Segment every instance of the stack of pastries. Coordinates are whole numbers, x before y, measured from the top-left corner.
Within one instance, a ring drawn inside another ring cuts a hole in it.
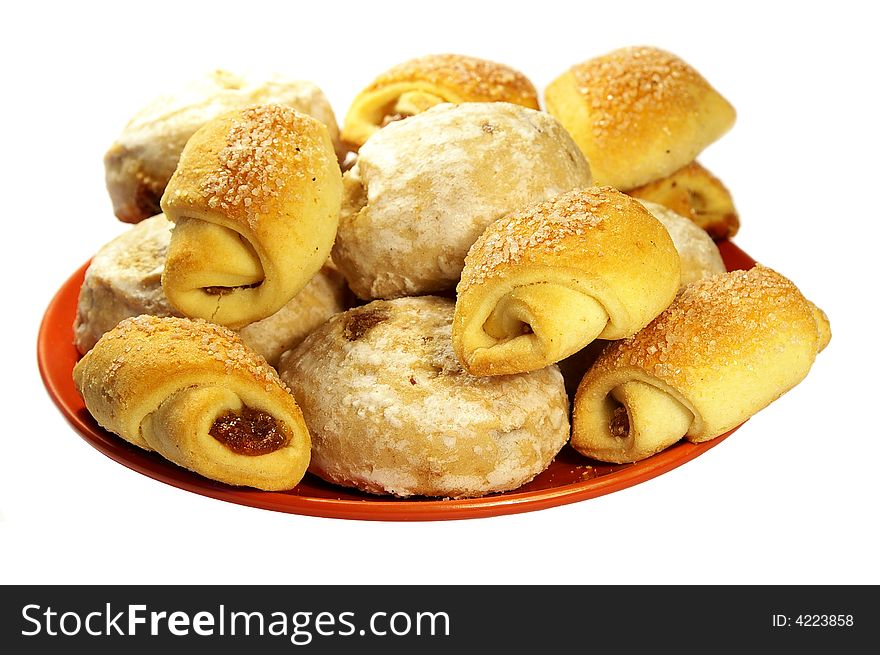
[[[280,76],[255,80],[220,71],[146,107],[124,130],[105,158],[108,188],[118,219],[137,224],[98,251],[85,274],[74,327],[75,343],[82,355],[72,375],[94,420],[127,441],[217,482],[266,490],[290,490],[309,472],[333,484],[396,497],[464,498],[517,489],[545,470],[567,443],[588,462],[632,463],[686,440],[698,443],[719,437],[799,383],[830,338],[828,318],[782,275],[764,266],[727,272],[716,242],[734,235],[740,223],[730,193],[695,157],[732,127],[735,110],[695,69],[670,52],[648,47],[623,48],[573,65],[546,86],[543,109],[534,85],[522,72],[495,62],[450,53],[407,60],[379,75],[354,98],[339,131],[331,107],[317,85]]]

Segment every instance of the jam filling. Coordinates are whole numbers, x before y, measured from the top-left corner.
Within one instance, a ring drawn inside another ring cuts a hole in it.
[[[246,407],[239,413],[228,412],[217,418],[210,429],[209,434],[237,454],[251,456],[264,455],[275,451],[286,445],[289,440],[287,432],[281,422],[265,412]]]
[[[629,431],[629,420],[627,411],[624,406],[619,406],[614,409],[610,422],[609,427],[611,435],[616,438],[627,438]]]
[[[225,295],[239,289],[249,289],[258,287],[263,282],[259,282],[248,285],[244,285],[232,287],[214,286],[204,287],[203,291],[210,295]]]

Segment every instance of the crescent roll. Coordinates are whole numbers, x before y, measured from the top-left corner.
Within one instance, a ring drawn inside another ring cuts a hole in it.
[[[807,374],[815,358],[830,340],[830,328],[825,314],[803,296],[791,281],[770,269],[759,265],[748,271],[739,270],[707,278],[686,287],[671,306],[635,336],[608,345],[581,381],[574,400],[572,446],[584,455],[602,461],[621,463],[639,461],[678,442],[682,437],[696,443],[710,440],[737,426],[799,383]]]
[[[687,217],[715,239],[731,238],[738,232],[740,221],[730,193],[723,183],[702,165],[694,161],[668,176],[627,191],[630,196],[660,204],[682,216]]]
[[[617,50],[575,65],[548,85],[545,94],[547,111],[557,118],[571,134],[589,161],[596,183],[627,190],[667,176],[691,162],[702,150],[729,130],[735,119],[735,110],[695,69],[673,54],[651,47],[631,47]]]
[[[187,141],[205,123],[225,112],[260,104],[282,104],[311,116],[325,124],[340,157],[344,154],[339,139],[337,123],[330,103],[320,88],[311,82],[293,79],[279,74],[268,76],[239,75],[223,70],[217,70],[169,94],[155,99],[131,119],[104,157],[106,183],[116,216],[124,222],[136,223],[160,212],[159,202]]]
[[[335,316],[309,336],[296,349],[283,354],[280,366],[282,379],[290,385],[312,434],[311,472],[328,481],[372,493],[400,496],[471,497],[518,488],[546,469],[569,438],[568,403],[561,374],[555,365],[527,374],[481,378],[467,375],[452,351],[450,336],[453,308],[452,300],[424,296],[386,301],[378,300]]]
[[[637,201],[607,186],[570,192],[514,212],[490,225],[469,251],[458,290],[452,337],[455,351],[466,370],[475,375],[500,375],[540,369],[575,353],[595,339],[619,339],[636,333],[672,302],[680,283],[679,257],[667,230]]]
[[[219,482],[268,490],[292,489],[302,479],[310,460],[310,437],[298,406],[273,369],[228,329],[203,321],[172,317],[162,318],[145,316],[126,319],[105,335],[74,367],[74,380],[90,413],[101,426],[140,448],[155,451],[176,464]]]
[[[640,199],[641,204],[666,228],[678,253],[681,266],[681,287],[714,274],[726,272],[726,268],[718,248],[710,236],[701,228],[690,220],[659,204]]]
[[[274,314],[302,289],[327,260],[336,233],[341,197],[341,174],[326,127],[317,120],[280,105],[267,105],[225,113],[198,130],[187,144],[160,204],[166,216],[175,224],[162,278],[163,289],[171,304],[185,316],[206,319],[235,329]]]
[[[161,214],[140,222],[99,249],[87,269],[79,295],[74,328],[74,342],[80,353],[84,354],[93,347],[100,337],[124,319],[144,314],[161,317],[179,315],[165,297],[160,282],[173,225]],[[310,332],[334,314],[344,310],[348,301],[348,293],[343,277],[329,259],[322,268],[296,296],[271,316],[241,328],[238,332],[245,344],[267,359],[270,365],[275,366],[282,352],[295,346]]]
[[[450,290],[458,283],[468,249],[490,223],[518,207],[551,198],[559,193],[591,184],[589,165],[562,126],[548,114],[506,102],[437,105],[425,112],[383,128],[361,148],[356,166],[345,173],[343,205],[333,257],[355,294],[364,299],[401,297]]]
[[[452,54],[441,54],[421,57],[401,63],[382,74],[356,96],[345,118],[342,133],[343,141],[355,149],[359,148],[371,135],[387,124],[422,112],[440,103],[486,102],[503,101],[539,110],[537,93],[533,85],[522,73],[502,64],[472,57]]]

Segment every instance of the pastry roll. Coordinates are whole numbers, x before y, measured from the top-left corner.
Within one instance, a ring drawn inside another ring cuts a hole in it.
[[[620,339],[639,331],[672,302],[680,283],[679,257],[667,230],[639,202],[609,187],[594,187],[570,192],[514,212],[490,225],[469,251],[458,290],[452,336],[454,348],[465,369],[476,375],[500,375],[540,369],[575,353],[595,339]]]
[[[703,149],[730,129],[735,119],[735,110],[695,69],[673,54],[651,47],[632,47],[617,50],[573,66],[550,84],[545,91],[546,109],[565,126],[588,159],[596,183],[627,190],[667,176],[691,162]]]
[[[105,335],[74,367],[74,380],[90,412],[100,425],[138,447],[155,451],[176,464],[219,482],[268,490],[292,489],[306,473],[310,455],[310,438],[298,406],[273,369],[228,329],[203,321],[172,317],[161,318],[145,316],[126,319]]]
[[[359,148],[371,135],[387,124],[422,112],[440,103],[486,102],[503,101],[539,110],[536,90],[530,81],[520,72],[501,64],[472,57],[450,54],[426,56],[407,61],[392,68],[381,75],[356,96],[345,118],[342,133],[343,141],[355,149]]]
[[[159,202],[187,141],[201,126],[224,112],[260,104],[277,104],[289,106],[318,120],[326,126],[340,157],[344,154],[339,142],[338,129],[333,111],[324,93],[313,83],[275,74],[267,77],[243,76],[218,70],[168,95],[157,98],[132,118],[104,157],[106,183],[115,213],[122,222],[135,223],[160,213]]]
[[[830,328],[824,313],[804,298],[794,284],[773,270],[759,266],[747,271],[735,271],[704,279],[685,288],[672,305],[643,330],[630,338],[610,344],[580,382],[574,404],[572,446],[584,455],[602,461],[621,463],[641,460],[672,445],[683,437],[692,442],[708,441],[737,426],[800,382],[807,374],[815,358],[830,340]]]
[[[491,222],[523,205],[548,199],[560,193],[590,184],[589,166],[561,125],[548,114],[508,103],[441,104],[406,120],[393,123],[377,133],[361,148],[356,165],[345,173],[343,205],[333,257],[354,292],[363,299],[388,298],[452,290],[458,282],[468,249]]]
[[[79,295],[74,328],[74,342],[80,353],[84,354],[93,347],[100,337],[126,318],[146,314],[162,317],[179,315],[166,298],[160,282],[173,225],[161,214],[135,225],[100,249],[87,269]],[[281,353],[295,346],[311,331],[331,316],[345,309],[349,299],[344,279],[329,259],[321,269],[298,294],[273,315],[244,327],[238,331],[245,344],[267,359],[270,365],[275,366]]]
[[[206,319],[235,329],[272,315],[297,294],[327,260],[336,233],[341,195],[341,175],[325,125],[314,119],[277,104],[228,112],[204,125],[188,142],[161,202],[164,213],[175,225],[162,278],[163,290],[173,306],[186,316]]]
[[[658,203],[679,214],[688,218],[716,239],[732,238],[739,230],[739,217],[730,193],[721,181],[699,163],[694,161],[668,176],[626,192],[637,198]]]
[[[641,204],[666,228],[678,253],[681,266],[681,287],[714,274],[726,272],[726,268],[718,248],[710,236],[701,228],[690,220],[659,204],[640,199]]]
[[[568,404],[561,375],[555,365],[527,374],[477,379],[463,371],[451,348],[452,300],[427,296],[374,302],[335,316],[281,358],[281,377],[291,387],[312,434],[311,471],[325,480],[371,493],[403,496],[471,497],[518,488],[544,470],[567,441],[569,433]]]

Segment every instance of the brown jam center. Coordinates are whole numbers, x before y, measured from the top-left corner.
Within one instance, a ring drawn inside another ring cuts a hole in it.
[[[237,454],[251,456],[263,455],[276,451],[288,443],[289,437],[283,425],[276,418],[262,411],[246,407],[240,413],[228,412],[217,418],[210,429],[209,434]]]
[[[232,287],[216,286],[203,287],[204,292],[210,295],[225,295],[239,289],[251,289],[260,286],[261,282],[257,282],[249,285],[244,285]]]
[[[629,431],[629,420],[627,411],[624,406],[619,406],[614,409],[614,411],[610,421],[609,427],[611,435],[616,438],[627,438]]]

